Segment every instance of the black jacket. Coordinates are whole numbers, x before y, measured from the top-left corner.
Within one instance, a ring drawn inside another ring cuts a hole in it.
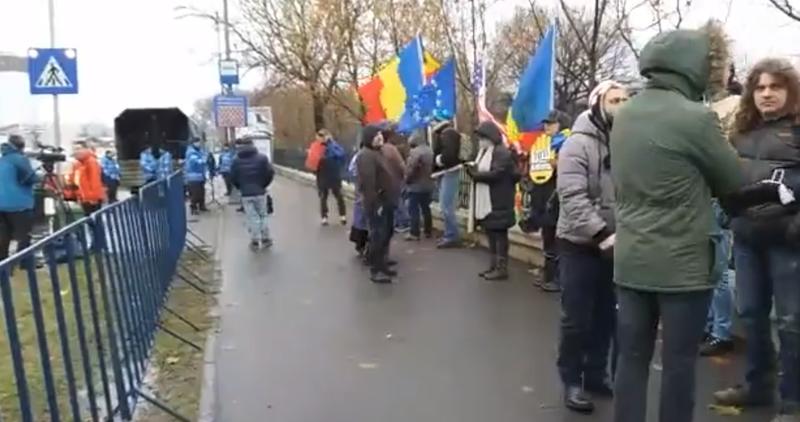
[[[742,161],[746,187],[755,185],[761,181],[771,179],[777,170],[783,171],[783,183],[792,189],[796,194],[800,194],[800,127],[789,118],[766,123],[751,132],[735,136],[732,141]],[[779,244],[787,242],[786,234],[790,224],[799,211],[796,203],[785,206],[774,203],[748,207],[732,220],[732,227],[738,239],[755,243]]]
[[[242,197],[257,196],[266,194],[266,189],[271,183],[274,177],[274,170],[267,156],[261,153],[253,146],[248,145],[240,148],[232,164],[231,171],[231,182],[241,193]]]
[[[441,131],[441,133],[435,135],[434,152],[434,159],[437,169],[448,169],[461,164],[460,154],[461,146],[461,134],[454,129],[448,127]]]
[[[389,205],[396,205],[393,201],[400,189],[390,171],[388,161],[380,150],[368,147],[363,147],[359,153],[356,164],[357,168],[357,188],[362,197],[362,201],[365,212],[369,215],[373,214],[377,211],[379,207]]]
[[[502,143],[502,136],[494,124],[488,123],[482,123],[476,132],[480,135],[487,137],[495,143],[490,170],[485,172],[477,171],[475,167],[471,167],[469,172],[474,182],[489,184],[492,211],[478,223],[487,230],[501,230],[510,228],[516,224],[515,202],[516,184],[519,180],[519,176],[511,151]],[[484,125],[492,125],[491,129]]]

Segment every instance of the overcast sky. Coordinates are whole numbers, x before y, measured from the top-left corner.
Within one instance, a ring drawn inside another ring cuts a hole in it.
[[[62,96],[62,120],[67,124],[98,122],[109,124],[122,109],[129,107],[178,105],[190,113],[195,99],[213,94],[219,89],[215,58],[217,50],[217,36],[211,23],[194,20],[176,20],[175,6],[189,3],[212,10],[221,6],[221,0],[57,0],[57,46],[77,48],[79,58],[80,95]],[[736,0],[728,19],[728,30],[735,40],[737,53],[752,61],[764,56],[800,54],[800,47],[791,41],[800,39],[800,23],[793,23],[765,5],[766,0]],[[24,55],[29,47],[48,47],[47,0],[0,0],[0,15],[4,18],[0,28],[0,52],[10,52]],[[0,125],[17,122],[49,122],[52,114],[49,96],[29,96],[27,76],[23,74],[0,73]],[[695,0],[688,22],[694,26],[713,16],[724,18],[728,0]],[[527,0],[499,0],[488,14],[498,19],[508,15],[516,4],[527,4]],[[259,79],[255,73],[245,80],[245,88],[255,86]],[[230,0],[234,9],[237,0]]]

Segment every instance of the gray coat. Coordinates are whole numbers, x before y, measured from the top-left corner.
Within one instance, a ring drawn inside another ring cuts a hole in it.
[[[615,205],[614,188],[611,177],[608,138],[590,121],[588,110],[578,117],[573,127],[572,132],[559,153],[557,172],[557,189],[560,201],[560,213],[557,226],[557,237],[578,244],[591,245],[603,240],[597,237],[604,232],[609,234],[615,231],[614,209]]]
[[[434,182],[431,176],[433,169],[433,152],[431,148],[425,144],[417,145],[412,145],[406,166],[406,178],[407,190],[410,192],[432,192],[434,189]]]

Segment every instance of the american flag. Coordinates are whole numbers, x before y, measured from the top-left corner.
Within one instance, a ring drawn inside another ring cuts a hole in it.
[[[473,91],[476,96],[476,105],[479,122],[491,121],[501,130],[506,140],[508,139],[505,125],[498,121],[487,108],[486,105],[485,62],[483,56],[482,52],[474,65],[473,74]]]

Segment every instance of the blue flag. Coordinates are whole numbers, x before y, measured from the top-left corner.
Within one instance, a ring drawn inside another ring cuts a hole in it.
[[[399,132],[407,133],[426,126],[435,118],[439,120],[450,120],[456,115],[456,88],[455,59],[451,58],[434,74],[429,83],[425,85],[419,93],[413,97],[410,103],[410,113],[406,113],[401,120],[398,128]]]
[[[555,26],[551,26],[542,38],[534,54],[531,58],[524,73],[521,77],[518,90],[512,104],[512,116],[520,132],[536,131],[553,108],[554,101],[555,61],[556,30]]]

